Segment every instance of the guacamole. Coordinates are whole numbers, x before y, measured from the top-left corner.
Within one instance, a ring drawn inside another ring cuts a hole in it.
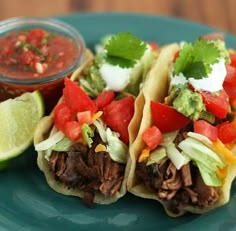
[[[173,91],[174,90],[177,92],[173,93],[173,92],[170,94],[175,96],[172,102],[173,107],[179,112],[184,115],[188,117],[192,120],[194,121],[199,119],[201,116],[203,111],[206,111],[206,109],[201,96],[199,93],[191,91],[186,85],[182,85],[182,87],[175,87],[171,90]]]

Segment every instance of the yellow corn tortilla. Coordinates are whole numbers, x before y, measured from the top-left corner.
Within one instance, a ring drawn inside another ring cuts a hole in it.
[[[150,105],[151,100],[163,102],[165,97],[168,93],[169,77],[169,66],[175,54],[179,48],[177,44],[173,44],[163,47],[155,64],[149,73],[148,81],[145,82],[144,86],[137,99],[137,103],[139,101],[144,104],[140,126],[137,136],[133,143],[131,143],[130,148],[130,169],[127,182],[127,187],[128,191],[137,196],[142,198],[155,200],[160,202],[163,206],[168,215],[174,217],[182,215],[187,212],[196,213],[204,213],[216,208],[225,204],[229,201],[230,197],[230,189],[233,181],[236,175],[236,165],[229,165],[228,172],[224,184],[219,193],[219,199],[216,204],[213,205],[206,208],[201,208],[194,206],[188,206],[184,207],[182,211],[178,214],[174,214],[168,210],[164,200],[159,198],[156,193],[149,191],[142,182],[139,181],[135,174],[136,163],[141,152],[146,146],[142,139],[142,134],[146,129],[152,125]],[[236,146],[234,148],[233,153],[236,153]],[[135,118],[132,120],[135,121]],[[139,115],[135,115],[138,117]]]
[[[69,188],[60,182],[55,180],[54,174],[50,171],[48,161],[45,157],[45,151],[38,151],[37,162],[39,169],[43,172],[50,187],[57,192],[62,194],[67,195],[79,197],[83,197],[83,191],[77,189]],[[110,196],[105,196],[100,193],[95,193],[94,203],[103,204],[109,204],[117,201],[120,197],[124,196],[127,191],[127,179],[129,170],[130,162],[128,161],[125,171],[124,179],[121,187],[119,191],[117,191],[114,195]],[[34,144],[38,144],[49,137],[53,126],[53,112],[50,115],[43,118],[39,123],[35,132],[34,139]],[[93,64],[93,55],[91,51],[87,49],[84,61],[78,69],[72,74],[71,79],[75,81],[85,74],[90,66]],[[137,129],[141,120],[140,116],[138,123],[134,122],[131,130],[130,139],[132,141],[136,138],[135,132]],[[142,107],[139,107],[139,111],[142,112]],[[140,114],[137,111],[136,114]]]

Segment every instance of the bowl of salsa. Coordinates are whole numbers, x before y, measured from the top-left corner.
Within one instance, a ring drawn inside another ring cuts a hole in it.
[[[0,22],[0,101],[15,97],[27,92],[31,92],[37,89],[41,92],[46,103],[46,112],[51,110],[61,95],[64,77],[69,76],[83,62],[86,46],[82,36],[79,32],[69,25],[59,20],[42,18],[29,18],[24,17],[5,20]]]

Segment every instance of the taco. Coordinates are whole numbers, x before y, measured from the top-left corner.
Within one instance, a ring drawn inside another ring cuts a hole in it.
[[[142,119],[136,139],[130,146],[130,156],[131,164],[127,183],[128,191],[140,197],[160,201],[168,215],[176,217],[188,212],[195,213],[204,213],[223,205],[229,201],[231,185],[236,175],[236,149],[234,143],[236,139],[236,128],[232,102],[235,97],[232,87],[228,83],[234,79],[232,68],[235,72],[235,64],[231,61],[235,54],[230,53],[225,47],[224,40],[210,40],[208,36],[197,39],[194,44],[189,43],[173,44],[163,47],[153,68],[149,73],[149,77],[145,83],[142,90],[137,98],[144,103]],[[130,127],[135,126],[131,122]]]
[[[131,87],[129,78],[122,86],[118,84],[119,88],[114,89],[102,79],[102,75],[100,70],[105,64],[105,59],[108,55],[104,52],[104,48],[94,56],[90,50],[87,50],[84,63],[74,72],[70,78],[65,78],[65,84],[62,97],[50,115],[41,120],[36,130],[34,140],[35,148],[38,153],[37,163],[40,169],[44,173],[49,186],[56,191],[63,194],[81,197],[86,204],[91,208],[95,203],[104,204],[108,204],[116,201],[126,193],[126,184],[129,167],[128,160],[128,148],[129,142],[134,140],[136,136],[137,128],[133,127],[132,133],[128,133],[128,126],[133,117],[134,109],[135,94],[127,89],[138,89],[142,83],[143,79],[144,70],[142,60],[147,44],[139,41],[143,53],[139,54],[139,60],[133,60],[133,57],[128,60],[121,56],[118,61],[125,65],[124,59],[129,63],[133,61],[134,67],[125,67],[126,71],[126,77],[135,70],[137,81],[133,79],[135,87]],[[109,70],[113,70],[114,80],[117,76],[114,72],[113,65],[122,77],[122,68],[115,64],[109,64]],[[155,60],[152,52],[150,52],[151,60]],[[117,37],[110,37],[111,41]],[[140,105],[140,113],[142,110],[142,105]],[[132,35],[127,35],[132,40]],[[141,121],[137,121],[137,126]],[[152,61],[148,66],[151,67]],[[143,43],[145,47],[143,50]]]

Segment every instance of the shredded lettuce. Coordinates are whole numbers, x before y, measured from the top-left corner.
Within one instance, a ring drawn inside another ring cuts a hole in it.
[[[221,183],[219,178],[218,178],[216,173],[219,168],[221,169],[225,167],[225,163],[221,160],[217,154],[202,142],[194,138],[190,137],[189,137],[184,140],[180,142],[178,146],[191,160],[195,162],[200,172],[205,184],[211,186],[219,186]]]
[[[52,150],[57,151],[62,151],[66,152],[69,151],[71,146],[74,142],[69,139],[66,137],[65,137],[57,143],[51,147]]]
[[[90,148],[92,147],[92,143],[93,143],[92,137],[94,137],[94,132],[90,126],[88,124],[84,123],[82,126],[82,133],[83,139],[85,142],[89,147]]]
[[[207,146],[210,147],[212,146],[212,141],[208,138],[205,136],[198,133],[192,132],[188,132],[187,135],[188,136],[197,140],[201,142]]]
[[[175,132],[165,133],[163,135],[163,140],[160,145],[166,146],[167,145],[170,143],[174,143],[173,142],[175,139],[178,133],[178,131],[173,131]]]
[[[128,148],[119,138],[117,133],[113,132],[112,132],[110,128],[107,128],[106,132],[107,136],[107,140],[108,144],[106,147],[109,154],[112,160],[113,160],[119,163],[125,163],[127,162]]]
[[[107,137],[106,130],[107,128],[105,124],[101,119],[98,119],[93,122],[93,123],[97,129],[98,132],[103,142],[106,143],[107,141]]]
[[[128,152],[128,148],[119,138],[119,137],[118,133],[113,132],[110,128],[107,128],[103,121],[101,119],[97,119],[93,124],[94,124],[101,138],[104,143],[107,143],[106,147],[109,154],[112,160],[113,160],[120,163],[126,163],[127,159]]]
[[[57,132],[53,134],[48,138],[40,143],[36,144],[35,145],[35,150],[37,151],[41,151],[49,149],[64,138],[65,136],[63,132],[59,131],[57,131]]]
[[[66,137],[64,137],[64,138],[51,147],[49,149],[45,150],[45,157],[49,162],[52,151],[65,152],[69,151],[71,146],[74,142],[69,139]]]
[[[197,161],[196,164],[199,170],[205,184],[209,186],[211,186],[218,187],[222,185],[222,183],[218,176],[217,176],[216,172],[212,171],[209,171],[209,169],[205,167],[206,166],[202,164],[202,163]]]
[[[148,160],[146,164],[146,165],[150,165],[155,163],[159,163],[161,160],[167,156],[166,149],[163,147],[159,146],[159,147],[155,149],[155,150],[151,152],[148,158]]]
[[[190,137],[187,138],[179,143],[178,147],[182,150],[188,155],[189,155],[191,159],[194,159],[201,162],[208,167],[212,169],[212,167],[213,167],[215,171],[217,166],[221,168],[222,168],[226,165],[223,162],[215,152],[206,146],[202,143],[197,140]]]
[[[188,163],[190,160],[190,158],[179,151],[176,147],[174,143],[169,143],[166,147],[167,155],[172,162],[178,170],[184,165]]]
[[[174,131],[176,132],[167,133],[163,134],[163,140],[160,145],[164,147],[166,151],[166,153],[169,159],[170,159],[177,169],[179,169],[184,165],[190,161],[190,159],[186,156],[184,155],[178,150],[173,142],[175,139],[178,133],[178,131]]]

